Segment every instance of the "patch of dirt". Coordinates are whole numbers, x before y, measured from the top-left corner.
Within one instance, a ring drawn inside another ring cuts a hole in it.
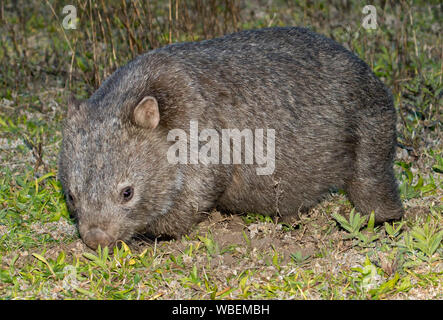
[[[246,224],[241,216],[235,215],[226,215],[214,210],[206,220],[198,225],[189,237],[194,240],[199,236],[210,236],[218,246],[220,251],[229,247],[236,248],[232,250],[224,250],[218,261],[229,268],[238,269],[241,257],[250,254],[252,260],[256,254],[257,261],[262,262],[277,253],[281,264],[286,264],[292,260],[291,255],[297,253],[303,257],[312,258],[322,250],[329,247],[330,243],[341,242],[342,232],[337,230],[331,234],[324,234],[328,230],[334,229],[334,222],[320,209],[314,209],[307,214],[293,221],[292,230],[285,229],[281,223],[257,222]],[[169,244],[168,250],[183,251],[190,242],[182,241],[176,241]],[[343,245],[338,245],[337,248],[344,249]],[[328,244],[324,243],[327,238]]]
[[[429,208],[424,206],[415,206],[417,207],[412,207],[406,210],[405,211],[404,217],[407,219],[417,220],[418,218],[427,216],[429,213]]]
[[[68,237],[75,237],[77,234],[77,230],[76,226],[68,222],[64,219],[60,219],[59,221],[53,222],[49,222],[44,224],[40,222],[41,223],[34,223],[30,225],[31,229],[38,234],[49,234],[53,239],[58,240],[66,239]]]

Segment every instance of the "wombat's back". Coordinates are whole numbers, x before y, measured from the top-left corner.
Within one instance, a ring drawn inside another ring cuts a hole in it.
[[[276,27],[257,30],[242,31],[219,38],[197,42],[176,43],[145,53],[118,70],[108,78],[90,99],[96,105],[101,105],[107,108],[111,105],[117,108],[123,104],[128,104],[128,99],[140,99],[143,95],[155,93],[159,94],[167,100],[187,100],[195,102],[201,97],[199,108],[224,109],[242,104],[248,110],[265,113],[279,109],[287,109],[293,114],[311,110],[313,105],[318,106],[317,112],[326,111],[325,115],[341,112],[349,107],[347,102],[351,100],[351,109],[355,111],[356,100],[365,101],[367,95],[383,99],[390,98],[389,93],[384,86],[374,75],[368,66],[351,52],[332,40],[304,28],[294,27]],[[168,108],[178,108],[173,102],[168,104],[165,100],[163,107],[168,114]],[[358,108],[369,107],[368,103],[361,103]],[[119,100],[122,103],[111,103]]]
[[[173,54],[175,58],[186,64],[193,64],[195,68],[203,67],[202,63],[211,61],[217,64],[222,63],[227,63],[226,68],[234,66],[241,69],[248,68],[252,65],[263,67],[270,63],[281,64],[288,64],[296,62],[301,65],[319,66],[323,62],[327,62],[328,58],[343,54],[342,59],[347,56],[346,60],[360,61],[353,54],[334,41],[305,28],[295,27],[274,27],[257,30],[241,31],[218,38],[197,42],[175,43],[150,52],[153,53],[167,52]],[[209,66],[205,66],[207,71]]]
[[[385,105],[391,100],[390,92],[363,61],[335,41],[304,28],[296,27],[276,27],[257,30],[242,31],[219,38],[199,42],[177,43],[147,53],[145,57],[148,62],[154,56],[167,57],[192,79],[192,86],[210,103],[212,108],[218,105],[224,107],[242,104],[248,108],[256,106],[253,111],[263,112],[274,111],[281,108],[290,110],[293,119],[298,117],[293,113],[310,112],[315,105],[315,111],[325,116],[351,112],[355,115],[356,109],[377,109],[374,99]],[[151,65],[155,69],[165,66]]]

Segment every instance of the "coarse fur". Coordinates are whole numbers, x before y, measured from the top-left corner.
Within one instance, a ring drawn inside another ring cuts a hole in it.
[[[304,28],[286,27],[240,32],[207,41],[174,44],[145,53],[113,73],[87,101],[70,104],[63,131],[63,139],[59,160],[59,174],[70,211],[77,215],[79,231],[83,239],[90,230],[98,228],[107,234],[105,243],[110,245],[119,239],[127,241],[136,234],[166,235],[176,237],[184,234],[213,208],[235,213],[253,212],[269,215],[279,215],[284,219],[314,207],[332,188],[345,190],[358,211],[367,214],[374,210],[377,223],[400,218],[403,212],[393,171],[393,160],[396,143],[396,114],[390,92],[363,61],[334,41]],[[188,132],[190,120],[198,120],[199,129],[210,128],[219,131],[228,128],[275,129],[275,172],[270,175],[256,175],[255,166],[243,164],[237,165],[169,164],[166,158],[168,149],[172,143],[165,138],[171,129],[182,129]],[[154,97],[158,102],[160,121],[156,128],[144,128],[134,123],[134,109],[144,97]],[[122,202],[121,189],[131,185],[135,193],[130,201]],[[96,239],[87,243],[91,248],[103,243]]]

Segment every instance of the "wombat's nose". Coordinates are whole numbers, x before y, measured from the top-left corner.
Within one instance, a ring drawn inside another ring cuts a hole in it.
[[[98,228],[93,228],[87,232],[83,239],[87,246],[88,246],[93,249],[97,249],[99,244],[100,245],[102,249],[103,247],[108,246],[110,247],[112,243],[112,239],[107,233],[102,230]]]

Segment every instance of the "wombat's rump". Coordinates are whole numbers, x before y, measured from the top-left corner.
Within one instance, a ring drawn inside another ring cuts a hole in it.
[[[89,247],[112,245],[117,240],[127,240],[137,234],[180,236],[204,217],[204,213],[216,207],[225,212],[252,212],[288,218],[317,204],[332,189],[344,189],[358,211],[367,214],[374,210],[377,222],[400,218],[403,212],[392,168],[396,139],[396,115],[390,92],[363,61],[334,41],[303,28],[288,27],[245,31],[202,42],[173,44],[147,53],[114,72],[87,101],[70,104],[63,132],[63,141],[59,159],[59,174],[70,211],[77,216],[80,235]],[[275,169],[271,175],[257,175],[255,164],[170,164],[166,155],[174,141],[168,141],[167,136],[171,129],[181,129],[189,133],[190,120],[197,121],[199,130],[213,129],[220,133],[225,128],[275,130]]]

